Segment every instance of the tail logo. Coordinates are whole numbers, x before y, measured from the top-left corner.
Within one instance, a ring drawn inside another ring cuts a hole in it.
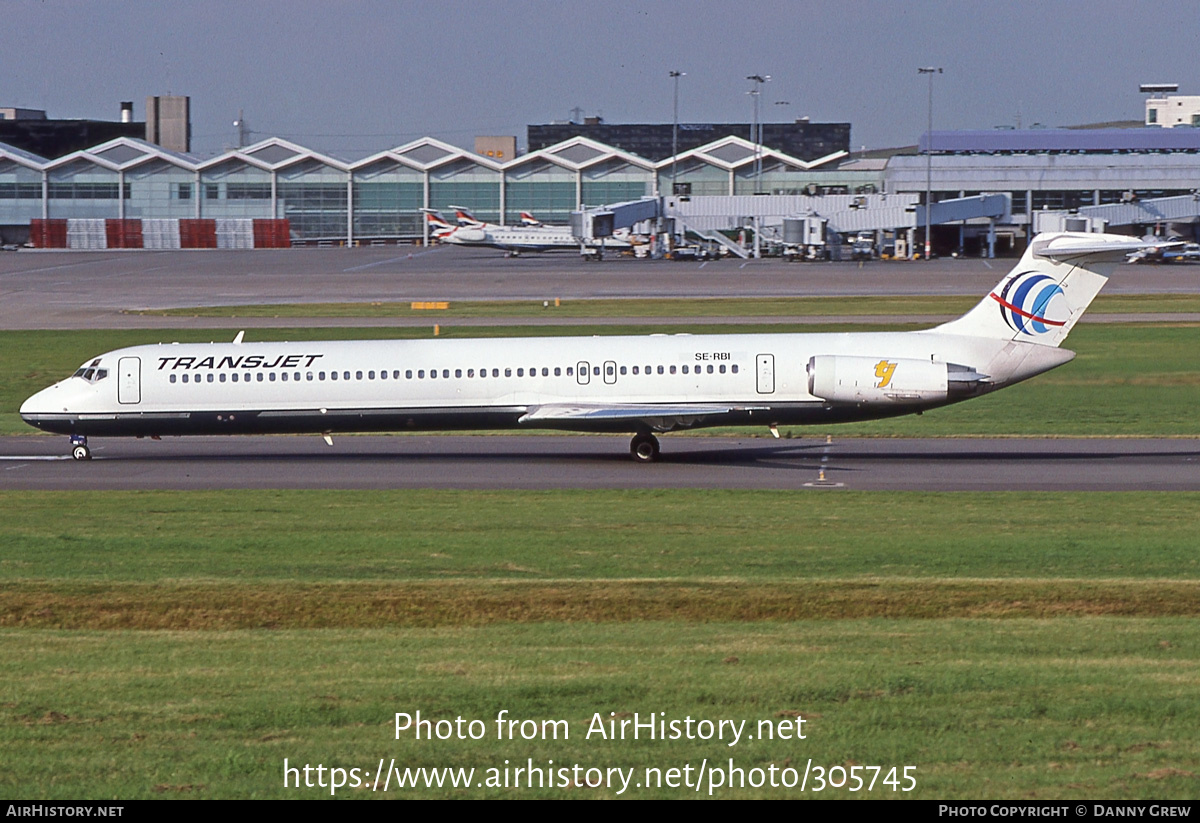
[[[989,296],[999,304],[1002,317],[1012,330],[1028,335],[1043,334],[1055,328],[1064,326],[1071,313],[1062,288],[1051,276],[1032,271],[1013,276],[1004,286],[1000,293],[992,292]]]

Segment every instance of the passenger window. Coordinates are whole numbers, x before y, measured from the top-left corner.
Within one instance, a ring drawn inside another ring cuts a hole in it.
[[[355,379],[358,380],[362,380],[363,378],[363,372],[361,371],[356,371],[355,376],[356,374]]]
[[[400,376],[400,370],[393,370],[392,376],[394,380],[395,379],[398,380]],[[411,373],[408,374],[411,376]]]
[[[714,372],[714,368],[712,365],[708,365],[707,368],[707,373],[711,374]]]
[[[338,373],[335,371],[330,373],[330,379],[334,381],[338,380]]]
[[[660,375],[664,374],[664,367],[660,365],[660,366],[657,367],[657,373]]]
[[[558,377],[561,376],[561,367],[555,367],[554,370],[554,376]]]
[[[455,372],[455,377],[457,378],[461,378],[462,376],[462,370],[460,369],[456,369]]]
[[[235,372],[231,374],[231,378],[232,382],[239,382],[239,377],[238,373]]]
[[[352,374],[348,371],[344,371],[343,374],[343,379],[346,380],[350,380],[350,374]]]
[[[176,375],[174,374],[170,374],[169,377],[169,382],[173,384],[176,383]]]
[[[374,370],[370,370],[368,373],[368,379],[373,380],[375,379],[375,374]],[[359,379],[361,379],[361,371],[359,374]]]
[[[429,375],[431,379],[435,379],[439,376],[437,370],[430,370]]]
[[[289,378],[288,373],[285,372],[281,374],[281,379],[283,382],[287,382]],[[274,379],[274,377],[271,378]]]
[[[546,367],[542,367],[542,376],[544,377],[549,376],[549,369]]]
[[[688,374],[689,372],[689,368],[687,365],[683,365],[682,368],[682,373],[684,374]]]
[[[311,371],[306,373],[306,380],[310,382],[314,380],[314,375]]]
[[[382,380],[386,380],[388,376],[388,374],[387,370],[381,370],[379,374],[380,379]]]
[[[445,378],[449,378],[450,374],[448,369],[444,369],[442,372],[442,377]]]
[[[412,370],[406,370],[405,375],[407,380],[408,379],[412,379],[413,375],[413,374]]]
[[[722,363],[719,367],[719,373],[724,374],[726,373],[726,366]]]
[[[276,373],[272,372],[273,373],[269,373],[269,378],[268,376],[269,381],[273,382],[276,381]]]
[[[574,367],[567,367],[566,370],[566,376],[571,377],[569,376],[574,376]]]
[[[670,374],[674,375],[677,371],[677,367],[674,365],[670,365],[669,370]]]
[[[731,367],[731,371],[734,375],[738,373],[738,365],[734,363]]]
[[[219,382],[224,383],[225,383],[227,379],[225,373],[221,373],[219,376]]]
[[[626,368],[625,366],[621,366],[619,370],[620,375],[625,375],[626,373]]]
[[[264,378],[264,376],[262,372],[258,372],[257,374],[256,372],[257,378],[257,382],[263,382]]]
[[[189,375],[185,372],[182,376],[182,382],[185,383],[189,382],[188,377],[189,379]]]
[[[523,377],[524,375],[524,369],[522,368],[518,368],[517,371],[517,376],[519,377]]]
[[[504,376],[506,377],[510,377],[512,376],[512,372],[511,368],[505,368],[504,371]]]
[[[494,378],[499,377],[499,369],[497,368],[493,368],[492,371],[492,377]]]
[[[595,366],[594,368],[593,366],[593,375],[599,376],[601,374],[601,370],[599,366]]]

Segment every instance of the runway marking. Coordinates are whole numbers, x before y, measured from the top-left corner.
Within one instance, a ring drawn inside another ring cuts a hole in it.
[[[401,256],[345,269],[344,268],[343,273],[347,273],[360,271],[374,267],[416,258],[435,251],[430,249],[422,252],[411,253]]]
[[[703,262],[703,264],[702,262],[698,268],[700,269],[704,268],[707,264],[707,261]]]
[[[993,269],[993,267],[985,260],[984,259],[983,264],[989,269]]]
[[[34,461],[53,461],[68,460],[72,459],[70,455],[37,455],[33,456],[0,456],[0,461],[19,461],[23,462]]]

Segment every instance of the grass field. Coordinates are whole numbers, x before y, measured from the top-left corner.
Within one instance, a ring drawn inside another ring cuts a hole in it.
[[[490,317],[520,318],[701,317],[748,317],[900,315],[960,315],[978,303],[978,296],[912,296],[889,296],[687,299],[584,299],[562,300],[555,306],[553,295],[547,300],[507,301],[452,301],[446,309],[414,309],[411,303],[380,302],[368,303],[331,303],[263,304],[133,311],[140,316],[180,317],[415,317],[427,318],[432,323],[444,319]],[[1089,311],[1104,314],[1200,312],[1200,295],[1192,294],[1099,295]]]
[[[942,798],[1156,798],[1193,796],[1199,767],[1200,565],[1194,537],[1200,494],[836,494],[682,491],[400,492],[4,493],[0,584],[0,745],[7,756],[0,792],[4,797],[319,797],[329,788],[284,788],[283,760],[376,772],[380,758],[407,767],[491,769],[528,763],[645,770],[732,763],[742,770],[822,766],[915,766],[916,790],[907,794],[880,785],[867,795]],[[588,733],[594,715],[628,721],[634,712],[669,718],[807,724],[805,740],[606,740]],[[585,777],[552,788],[392,788],[388,797],[614,797],[621,786]],[[394,713],[420,711],[425,719],[485,721],[481,740],[422,740],[394,730]],[[501,709],[541,730],[561,719],[568,739],[498,740],[493,722]],[[717,797],[798,796],[798,788],[716,788]],[[631,787],[619,796],[695,797],[690,788]],[[846,789],[814,791],[807,796],[859,797]],[[346,786],[338,796],[381,795]]]

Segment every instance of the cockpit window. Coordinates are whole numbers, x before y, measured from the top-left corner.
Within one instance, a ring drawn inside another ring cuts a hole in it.
[[[91,383],[95,383],[108,377],[108,370],[103,368],[95,368],[99,360],[93,362],[90,366],[84,366],[77,370],[72,376],[81,378]]]

